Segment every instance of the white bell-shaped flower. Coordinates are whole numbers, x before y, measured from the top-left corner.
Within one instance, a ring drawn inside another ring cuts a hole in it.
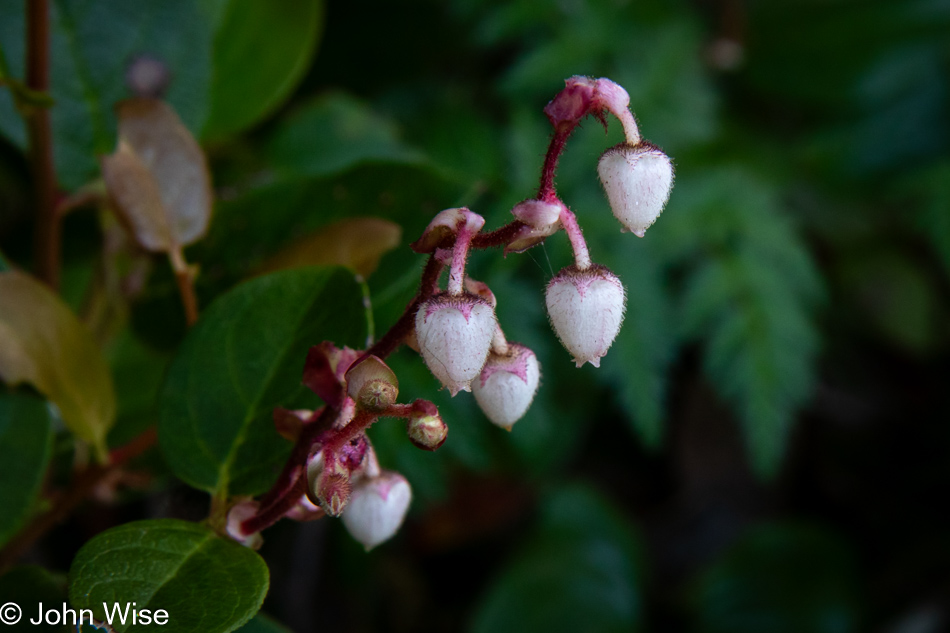
[[[382,471],[378,477],[365,478],[353,488],[350,499],[341,517],[345,527],[352,537],[369,550],[392,537],[402,524],[409,507],[412,495],[409,483],[401,474],[391,471]]]
[[[454,396],[460,391],[471,391],[470,383],[479,373],[487,358],[496,324],[494,310],[488,302],[467,292],[455,296],[443,292],[420,304],[415,321],[415,332],[420,351],[429,369]]]
[[[507,355],[491,353],[479,376],[473,383],[473,394],[479,406],[492,423],[507,430],[526,413],[538,389],[540,377],[540,368],[536,355],[528,348],[519,344],[509,343]]]
[[[624,144],[612,148],[603,154],[598,165],[598,173],[614,215],[626,229],[641,237],[660,215],[668,200],[673,181],[673,168],[669,157],[652,144],[642,142],[635,146]]]
[[[594,265],[582,271],[573,266],[563,269],[549,282],[546,292],[546,305],[553,328],[564,346],[572,355],[578,368],[588,361],[596,368],[616,337],[623,319],[626,298],[624,289],[619,279],[604,266]]]

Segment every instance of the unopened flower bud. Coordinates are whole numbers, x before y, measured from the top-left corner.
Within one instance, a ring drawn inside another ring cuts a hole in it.
[[[600,364],[600,358],[605,355],[619,331],[625,308],[625,291],[619,279],[604,266],[594,265],[584,270],[579,270],[573,266],[563,269],[549,282],[546,292],[546,305],[553,328],[564,346],[573,356],[578,368],[588,361],[597,368]]]
[[[243,545],[252,549],[259,549],[263,542],[263,538],[259,532],[246,533],[241,529],[241,525],[247,520],[255,516],[259,508],[259,504],[255,501],[250,500],[239,502],[230,509],[227,515],[226,531],[229,536]]]
[[[519,344],[509,343],[507,355],[491,353],[479,376],[473,383],[473,394],[479,406],[492,423],[508,430],[524,415],[531,403],[538,389],[540,374],[539,364],[535,354],[528,348]]]
[[[378,357],[371,355],[351,367],[346,375],[347,395],[355,400],[359,408],[376,412],[382,411],[394,404],[398,395],[398,380],[390,368]]]
[[[413,406],[414,410],[407,423],[407,430],[410,441],[419,448],[431,451],[438,449],[446,440],[448,428],[438,413],[437,407],[433,403],[418,399]]]
[[[668,200],[673,180],[673,168],[669,157],[652,144],[642,142],[635,146],[624,144],[613,147],[603,154],[598,165],[598,172],[614,215],[626,229],[641,237],[662,212]]]
[[[435,296],[420,305],[416,315],[415,324],[416,337],[424,360],[431,371],[454,396],[461,390],[470,391],[470,383],[477,376],[487,357],[496,324],[494,310],[486,301],[468,293],[453,295],[443,293]]]
[[[320,463],[324,459],[312,459],[308,465],[308,475],[312,499],[328,514],[335,517],[340,515],[346,505],[351,493],[350,478],[349,471],[334,458],[329,465]]]
[[[474,233],[479,231],[484,225],[485,221],[483,217],[463,207],[443,210],[435,216],[418,240],[409,246],[417,253],[432,253],[444,242],[464,228]]]
[[[407,480],[400,474],[390,471],[383,471],[379,476],[365,479],[354,488],[350,501],[342,515],[344,525],[349,533],[368,550],[391,538],[402,524],[411,501],[411,489]]]
[[[514,206],[512,210],[513,215],[524,225],[505,247],[505,254],[512,252],[522,252],[543,241],[547,237],[554,234],[560,227],[559,219],[563,203],[551,203],[538,200],[526,200]]]

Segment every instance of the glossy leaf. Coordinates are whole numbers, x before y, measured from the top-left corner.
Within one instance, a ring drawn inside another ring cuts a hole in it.
[[[856,611],[857,581],[848,543],[816,527],[795,525],[763,525],[754,529],[733,546],[703,573],[696,584],[692,601],[695,608],[695,630],[699,633],[751,633],[763,631],[778,633],[846,633],[857,630],[858,621]]]
[[[362,162],[379,161],[419,162],[422,156],[399,141],[396,127],[392,122],[377,114],[366,104],[346,94],[331,93],[307,103],[290,116],[276,132],[268,148],[267,156],[277,169],[286,175],[301,176],[321,176],[341,172]]]
[[[105,437],[115,418],[115,394],[109,369],[92,336],[60,299],[34,278],[19,272],[0,272],[0,378],[12,385],[24,382],[32,385],[56,405],[67,427],[79,437],[92,445],[101,459],[105,459]]]
[[[246,282],[214,301],[187,336],[169,370],[161,397],[159,436],[161,448],[174,474],[193,486],[218,494],[255,494],[264,491],[275,478],[291,446],[274,430],[272,416],[273,407],[315,408],[317,398],[300,384],[304,362],[309,347],[325,340],[362,349],[366,339],[366,316],[361,290],[350,272],[335,268],[307,268],[276,273]]]
[[[323,4],[321,0],[228,0],[215,35],[212,64],[214,70],[210,90],[210,111],[201,135],[206,138],[221,138],[241,131],[271,112],[291,93],[304,74],[315,51],[323,25]]]
[[[403,231],[398,224],[378,218],[354,218],[341,221],[325,227],[295,242],[266,262],[263,269],[269,271],[308,265],[339,265],[350,269],[365,278],[375,271],[382,256],[399,245]]]
[[[119,139],[116,152],[102,158],[103,177],[117,212],[139,244],[151,251],[172,252],[199,239],[208,229],[212,207],[211,183],[204,155],[194,138],[167,103],[153,99],[132,99],[121,102],[116,109],[119,128]]]
[[[471,629],[474,633],[503,633],[519,631],[571,631],[626,632],[639,630],[642,616],[639,547],[630,527],[609,502],[584,487],[570,487],[551,494],[542,507],[540,527],[492,586],[476,612]]]
[[[66,579],[64,575],[56,575],[37,565],[25,565],[11,569],[0,577],[0,606],[12,602],[20,607],[22,617],[18,623],[9,626],[5,620],[3,631],[17,633],[69,633],[71,629],[65,625],[33,624],[29,621],[35,618],[42,602],[44,611],[53,608],[61,609],[61,605],[67,601]]]
[[[227,633],[247,622],[259,610],[268,589],[269,575],[266,564],[254,551],[218,536],[207,527],[181,520],[161,519],[128,523],[99,534],[80,549],[71,565],[69,593],[71,606],[76,609],[91,609],[98,620],[107,620],[103,604],[134,602],[137,609],[164,610],[168,613],[168,625],[179,633]],[[117,633],[133,629],[130,619],[124,624],[113,619],[112,626]]]
[[[52,443],[52,417],[47,403],[37,397],[14,393],[0,393],[0,507],[4,508],[0,516],[0,545],[20,528],[33,508],[42,485],[50,458]]]

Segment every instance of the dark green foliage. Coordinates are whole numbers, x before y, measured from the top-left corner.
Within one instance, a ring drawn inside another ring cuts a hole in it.
[[[38,605],[42,603],[44,611],[50,608],[61,610],[61,605],[67,601],[66,576],[54,574],[37,565],[24,565],[9,570],[0,577],[0,606],[12,602],[20,607],[21,619],[14,625],[4,622],[4,630],[19,633],[30,631],[42,633],[64,633],[70,629],[65,624],[51,625],[44,622],[40,624],[33,624],[29,621],[37,618]]]
[[[366,339],[366,319],[360,290],[349,271],[331,268],[310,268],[271,274],[242,284],[210,305],[199,324],[190,331],[171,366],[161,394],[159,436],[163,453],[174,474],[190,484],[219,496],[262,493],[272,483],[290,451],[290,444],[274,431],[272,416],[273,408],[315,408],[319,400],[301,385],[300,378],[308,348],[327,339],[338,345],[362,346]]]
[[[607,500],[585,487],[575,486],[553,491],[542,504],[539,524],[516,557],[505,569],[477,610],[470,630],[475,632],[544,631],[556,632],[581,631],[615,632],[640,630],[642,619],[642,564],[639,551],[640,545],[631,527]]]
[[[76,609],[91,609],[98,621],[107,618],[102,605],[134,603],[138,609],[165,610],[169,613],[168,629],[181,633],[228,633],[250,620],[260,607],[268,588],[269,576],[266,564],[256,553],[229,540],[220,538],[207,528],[189,522],[168,519],[128,523],[104,532],[87,543],[77,554],[70,571],[69,603]],[[130,618],[124,623],[113,621],[112,626],[118,632],[148,630],[146,626],[133,626]]]
[[[696,611],[695,631],[705,633],[750,633],[765,630],[776,633],[846,633],[857,630],[858,620],[854,609],[857,590],[855,570],[846,544],[837,536],[814,526],[767,524],[751,530],[700,577],[693,594]]]
[[[8,393],[0,391],[0,505],[4,509],[0,516],[0,544],[6,542],[22,525],[29,517],[36,503],[51,454],[53,433],[53,420],[49,405],[39,397],[18,393]]]

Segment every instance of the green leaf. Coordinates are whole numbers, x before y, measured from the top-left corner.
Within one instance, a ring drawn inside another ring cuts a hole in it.
[[[856,593],[856,575],[848,544],[833,534],[812,526],[775,524],[756,527],[710,566],[698,579],[691,600],[695,610],[695,630],[699,633],[749,633],[765,631],[772,633],[846,633],[857,630]]]
[[[34,278],[19,272],[0,273],[0,339],[4,342],[0,349],[0,378],[12,385],[24,382],[31,384],[57,406],[67,427],[79,437],[92,445],[101,461],[106,458],[105,437],[115,420],[115,394],[109,369],[92,335],[60,299]]]
[[[574,486],[552,493],[542,506],[540,527],[492,586],[478,608],[471,629],[475,633],[500,633],[529,631],[566,632],[572,631],[627,632],[639,630],[642,616],[641,578],[642,574],[638,542],[631,527],[609,502],[590,489]]]
[[[212,70],[211,61],[214,15],[192,0],[171,0],[134,6],[123,0],[54,0],[50,5],[50,89],[55,105],[50,109],[56,170],[60,184],[67,190],[73,190],[95,177],[99,170],[95,155],[110,152],[115,142],[115,118],[112,111],[113,104],[129,95],[124,85],[128,63],[140,56],[149,56],[166,64],[172,78],[166,98],[192,131],[199,129],[207,114]],[[0,2],[0,39],[11,71],[20,79],[25,65],[25,2]],[[0,92],[0,131],[22,148],[26,146],[25,128],[6,90]]]
[[[321,0],[229,0],[214,38],[213,73],[210,95],[210,112],[202,132],[204,138],[216,139],[240,132],[270,113],[289,96],[308,68],[318,42],[323,24],[323,4]]]
[[[55,625],[44,624],[35,625],[30,623],[30,619],[35,619],[42,602],[44,611],[50,608],[59,609],[62,604],[66,602],[67,596],[65,576],[59,576],[32,564],[11,569],[0,578],[0,606],[12,602],[21,608],[21,618],[17,624],[4,626],[4,632],[23,633],[65,633],[71,630],[65,624]]]
[[[48,406],[42,399],[24,394],[10,393],[0,393],[0,506],[4,509],[0,517],[0,544],[5,543],[22,525],[33,508],[40,491],[52,450],[52,417]]]
[[[360,349],[366,342],[366,316],[361,289],[351,273],[342,269],[317,267],[279,272],[244,283],[214,301],[187,336],[171,366],[161,396],[159,439],[164,456],[175,474],[192,486],[220,495],[261,493],[271,484],[291,448],[273,429],[272,411],[277,405],[287,408],[316,407],[318,399],[301,385],[301,376],[308,347],[326,340]]]
[[[270,617],[262,613],[258,614],[237,631],[237,633],[289,633],[288,629]]]
[[[84,545],[77,554],[70,569],[69,596],[73,609],[92,609],[95,619],[110,621],[103,605],[135,603],[135,609],[166,610],[169,629],[181,633],[227,633],[248,622],[259,609],[268,590],[269,576],[266,564],[254,551],[219,537],[207,527],[179,520],[162,519],[128,523],[103,532]],[[124,624],[112,617],[112,626],[117,633],[153,629],[147,626],[132,626],[130,618]]]
[[[1,252],[0,253],[0,272],[5,272],[11,270],[10,266]]]
[[[704,370],[721,396],[732,404],[742,424],[753,467],[760,477],[773,477],[780,467],[796,411],[808,399],[815,376],[815,360],[819,343],[814,313],[822,294],[822,285],[813,263],[794,226],[782,216],[775,191],[764,180],[739,168],[725,167],[698,175],[681,175],[668,209],[651,233],[668,260],[687,267],[685,287],[681,299],[681,334],[705,343]]]
[[[377,161],[420,162],[422,156],[399,141],[397,129],[392,122],[376,114],[364,103],[346,94],[331,93],[316,98],[300,108],[282,124],[268,147],[267,156],[278,170],[287,176],[323,176],[344,171],[362,162]]]

